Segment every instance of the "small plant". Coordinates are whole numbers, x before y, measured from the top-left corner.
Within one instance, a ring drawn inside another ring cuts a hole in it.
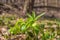
[[[53,24],[49,22],[48,21],[47,25],[52,26]]]
[[[17,21],[14,27],[11,27],[9,30],[10,33],[15,35],[16,34],[28,34],[26,35],[30,38],[36,38],[37,37],[40,30],[40,26],[37,22],[38,19],[46,13],[43,13],[37,16],[36,17],[35,12],[32,12],[32,15],[28,14],[27,13],[28,18],[26,20],[22,19],[22,18]]]
[[[10,24],[9,22],[12,22],[10,21],[15,20],[15,16],[10,16],[4,15],[0,15],[0,25],[4,25],[3,26]]]
[[[55,32],[51,33],[47,31],[43,33],[42,34],[42,40],[53,40],[54,36],[55,38],[55,33],[53,33]]]

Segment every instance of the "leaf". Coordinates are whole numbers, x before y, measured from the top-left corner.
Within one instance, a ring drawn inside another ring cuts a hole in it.
[[[45,32],[44,34],[43,32],[42,39],[42,40],[46,40],[50,38],[50,36],[49,32]]]
[[[47,38],[48,40],[50,36],[47,32],[45,35],[46,40]]]
[[[55,33],[53,33],[49,36],[52,38],[56,37],[55,36]]]
[[[34,19],[37,20],[38,19],[46,13],[43,13],[39,15]]]
[[[25,20],[21,18],[16,22],[15,26],[21,25],[25,24],[24,21]]]
[[[12,35],[13,33],[13,28],[11,28],[8,30]]]
[[[36,35],[38,35],[39,31],[40,30],[35,30]]]
[[[33,23],[32,25],[34,28],[37,24],[38,23]]]
[[[31,19],[33,19],[33,17],[29,14],[26,15]]]
[[[27,31],[26,28],[28,28],[24,25],[21,26],[21,31],[23,32]]]
[[[37,36],[40,30],[38,29],[40,29],[39,26],[33,26],[34,31],[36,34]]]
[[[34,20],[36,16],[34,11],[32,11],[32,16]]]
[[[16,26],[18,27],[12,27],[8,30],[11,34],[15,34],[20,33],[20,27]]]
[[[47,31],[44,33],[45,39],[50,39],[50,35],[51,37],[50,32]]]

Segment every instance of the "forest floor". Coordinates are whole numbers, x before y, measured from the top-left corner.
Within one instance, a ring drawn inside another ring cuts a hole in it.
[[[8,15],[3,14],[1,15],[0,16],[0,40],[24,40],[26,37],[27,36],[23,34],[13,35],[9,35],[9,32],[8,31],[11,26],[15,26],[14,25],[18,19],[21,19],[15,15],[6,14]],[[45,24],[44,33],[46,31],[50,32],[52,33],[50,34],[55,33],[55,38],[54,36],[53,40],[60,40],[60,21],[55,19],[47,19],[46,18],[38,20],[38,24],[39,23]],[[7,35],[11,36],[9,37],[5,36]],[[51,32],[51,31],[52,31],[53,32]]]

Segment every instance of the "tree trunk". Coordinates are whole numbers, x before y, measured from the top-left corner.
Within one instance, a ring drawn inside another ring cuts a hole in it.
[[[30,0],[29,5],[29,12],[31,13],[33,11],[34,3],[35,0]]]
[[[29,3],[29,0],[25,0],[25,2],[23,6],[22,15],[22,16],[26,16],[27,11]]]

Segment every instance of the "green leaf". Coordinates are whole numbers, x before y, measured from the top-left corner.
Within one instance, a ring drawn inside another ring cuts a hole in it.
[[[37,35],[38,35],[39,32],[40,31],[35,29],[36,36]]]
[[[16,26],[18,27],[12,27],[8,30],[11,34],[15,34],[20,33],[20,27]]]
[[[32,17],[35,19],[36,16],[34,11],[32,11]]]
[[[24,19],[20,18],[16,23],[15,26],[21,25],[25,24]]]
[[[46,13],[43,13],[39,15],[34,19],[37,20],[38,19]]]
[[[46,40],[50,38],[50,36],[49,32],[45,32],[44,34],[43,32],[42,40]]]
[[[37,24],[38,23],[33,23],[32,25],[34,28]]]
[[[50,36],[50,38],[54,38],[55,37],[55,33],[52,33]]]
[[[33,26],[34,31],[36,34],[37,36],[40,30],[39,26]]]
[[[47,32],[45,35],[46,40],[47,38],[48,40],[50,36]]]
[[[33,19],[33,17],[29,14],[26,15],[31,19]]]
[[[8,30],[12,35],[13,33],[13,28],[11,28]]]
[[[26,28],[27,28],[26,25],[22,25],[21,28],[22,33],[23,32],[27,31]]]

